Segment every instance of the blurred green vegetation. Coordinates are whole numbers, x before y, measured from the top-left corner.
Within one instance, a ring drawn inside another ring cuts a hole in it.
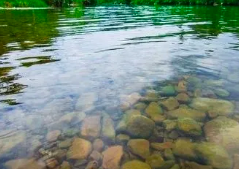
[[[62,7],[73,6],[81,6],[81,5],[85,6],[96,5],[114,4],[118,4],[139,5],[239,5],[239,0],[0,0],[0,6],[5,7],[42,7],[51,6]]]

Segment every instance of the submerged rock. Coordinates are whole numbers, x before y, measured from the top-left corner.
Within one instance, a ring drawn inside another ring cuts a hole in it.
[[[163,127],[164,127],[166,131],[171,131],[175,129],[176,129],[177,125],[177,120],[164,120],[163,123]]]
[[[193,143],[188,140],[178,139],[180,140],[177,140],[173,149],[173,153],[177,156],[184,159],[192,161],[199,162],[204,164],[209,165],[216,169],[230,169],[232,166],[232,161],[226,149],[221,146],[214,143],[203,142],[201,143]]]
[[[139,110],[143,110],[148,106],[144,103],[140,102],[138,104],[137,102],[134,106],[135,109]]]
[[[102,123],[102,138],[112,142],[115,142],[115,135],[116,135],[113,122],[109,115],[108,114],[104,114],[103,116]]]
[[[173,151],[174,155],[175,155],[181,158],[189,160],[197,160],[197,156],[195,152],[194,151],[194,144],[188,140],[184,139],[178,139],[175,143],[174,148],[173,146]]]
[[[180,107],[177,109],[172,111],[166,112],[167,116],[171,119],[186,118],[191,118],[197,121],[204,121],[205,117],[206,119],[206,114],[204,112],[197,110],[185,107]]]
[[[127,133],[133,137],[138,138],[149,138],[153,131],[155,126],[154,122],[148,118],[144,116],[140,115],[133,115],[128,121],[126,125],[126,129]]]
[[[235,73],[229,73],[227,77],[228,80],[234,83],[239,83],[239,76],[237,72],[233,72]]]
[[[138,93],[132,93],[132,94],[125,96],[127,95],[121,96],[121,106],[120,106],[122,110],[126,110],[128,109],[133,105],[139,100],[141,99],[141,95]]]
[[[51,158],[49,159],[48,159],[45,161],[47,168],[52,169],[56,168],[59,164],[57,160],[55,158]]]
[[[61,164],[60,169],[71,169],[71,167],[69,163],[70,162],[65,161]]]
[[[2,130],[0,134],[2,136],[4,136],[0,138],[0,156],[4,155],[6,153],[10,152],[13,148],[26,142],[26,132],[24,131],[20,131],[20,130],[15,132],[15,131],[6,130]]]
[[[176,97],[177,100],[181,103],[188,103],[190,101],[190,97],[185,93],[179,93]]]
[[[141,99],[144,101],[158,101],[159,96],[157,92],[153,90],[149,90],[151,91],[147,91],[146,95]]]
[[[148,141],[144,139],[133,139],[129,141],[127,145],[128,149],[134,154],[144,159],[148,157],[150,153],[149,150],[149,141]]]
[[[232,161],[229,155],[225,149],[221,146],[211,143],[203,142],[205,143],[201,143],[195,144],[195,153],[197,154],[198,158],[199,159],[203,160],[204,163],[208,165],[210,165],[214,168],[219,169],[231,169],[232,167]]]
[[[46,169],[45,163],[44,165],[42,162],[39,162],[34,159],[17,159],[15,160],[11,160],[5,163],[5,166],[9,169]]]
[[[46,135],[46,140],[49,142],[53,142],[57,140],[61,133],[61,131],[59,130],[56,130],[48,132],[47,137]]]
[[[175,109],[179,107],[179,103],[178,103],[177,99],[176,99],[172,97],[170,97],[170,98],[162,102],[163,107],[167,110],[170,111]]]
[[[87,165],[85,169],[98,169],[99,166],[97,161],[90,161]]]
[[[170,160],[175,160],[174,154],[173,154],[172,150],[168,148],[169,149],[165,149],[164,154],[165,159]]]
[[[223,89],[215,89],[215,91],[214,91],[217,96],[222,97],[228,97],[230,94],[227,90]]]
[[[97,151],[93,150],[89,157],[89,159],[93,161],[97,161],[99,164],[102,160],[102,156],[101,153],[100,153]]]
[[[132,160],[134,161],[130,161],[124,164],[123,163],[122,169],[151,169],[151,167],[147,164],[143,162],[136,160]]]
[[[101,126],[101,117],[97,115],[95,116],[90,116],[85,118],[82,125],[81,130],[81,136],[82,136],[89,139],[96,138],[98,138],[100,136]]]
[[[166,118],[162,115],[163,113],[163,111],[161,107],[155,102],[151,102],[148,107],[147,107],[145,111],[148,116],[154,121],[158,123],[160,123],[164,121],[165,119]]]
[[[161,91],[161,94],[167,96],[172,96],[176,95],[176,91],[174,86],[173,85],[170,85],[163,87]]]
[[[63,149],[68,148],[70,147],[72,143],[72,139],[68,139],[63,141],[62,141],[58,143],[58,147]]]
[[[94,139],[93,146],[93,150],[95,150],[99,152],[101,152],[102,151],[104,147],[104,143],[103,142],[101,139],[96,139],[95,141]]]
[[[213,169],[212,166],[208,165],[201,165],[197,163],[193,162],[185,162],[182,167],[182,169],[189,169],[187,168],[192,169]]]
[[[116,128],[117,131],[120,132],[126,132],[127,124],[129,120],[130,119],[135,115],[141,115],[140,111],[133,109],[126,111],[125,114],[124,114],[122,119],[118,124]]]
[[[86,159],[91,152],[92,150],[92,146],[90,142],[86,140],[79,138],[75,138],[73,141],[72,145],[68,151],[67,154],[67,158],[70,159],[76,160],[79,159]]]
[[[180,81],[179,82],[177,87],[177,91],[180,92],[186,92],[187,90],[187,82],[183,80],[182,80]]]
[[[190,118],[179,118],[178,120],[178,124],[177,126],[178,130],[182,132],[187,135],[192,136],[201,136],[202,134],[202,130],[200,125],[194,120]]]
[[[92,93],[85,93],[81,95],[78,99],[76,104],[75,107],[76,110],[84,111],[88,111],[93,109],[94,108],[94,104],[97,100],[98,99],[96,93],[90,92]]]
[[[146,159],[146,163],[150,165],[152,169],[159,168],[164,164],[164,160],[160,154],[161,153],[156,153],[158,154],[154,154],[150,156]]]
[[[123,147],[121,146],[112,146],[105,150],[102,154],[103,154],[103,158],[102,167],[105,169],[119,169],[120,162],[123,155]]]
[[[165,149],[169,149],[174,147],[174,143],[170,142],[158,143],[153,143],[155,142],[151,143],[151,147],[154,149],[161,151],[164,151]]]
[[[118,143],[123,144],[127,144],[127,143],[130,139],[130,137],[128,135],[124,134],[119,134],[118,136],[117,134],[116,141]]]
[[[208,141],[211,142],[224,146],[230,153],[237,152],[239,151],[239,141],[238,143],[239,137],[239,124],[237,121],[230,119],[226,117],[217,117],[217,118],[210,121],[205,124],[204,129],[205,135]]]
[[[239,169],[239,154],[235,154],[233,157],[233,160],[234,164],[233,169]]]
[[[151,116],[159,115],[163,114],[163,111],[161,107],[155,102],[151,102],[148,107],[147,107],[145,111],[147,115],[148,114],[151,118]]]
[[[217,115],[222,116],[228,116],[232,114],[234,109],[234,105],[230,102],[225,100],[216,99],[206,98],[196,98],[194,99],[193,99],[191,104],[190,106],[195,109],[203,111],[216,113]]]

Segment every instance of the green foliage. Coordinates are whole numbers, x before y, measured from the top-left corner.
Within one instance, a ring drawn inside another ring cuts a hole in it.
[[[5,7],[47,7],[47,4],[42,0],[0,0],[0,6]]]

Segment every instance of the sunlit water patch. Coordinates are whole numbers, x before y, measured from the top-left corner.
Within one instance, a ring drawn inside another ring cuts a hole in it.
[[[96,169],[101,167],[105,169],[142,169],[172,169],[185,168],[196,169],[200,168],[211,169],[237,169],[239,165],[239,131],[239,78],[238,69],[239,65],[238,38],[239,19],[238,8],[234,7],[161,7],[157,8],[144,6],[138,7],[114,6],[111,7],[100,7],[57,9],[0,10],[0,129],[0,168],[17,169],[41,169],[45,168],[76,169],[82,168],[91,169]]]

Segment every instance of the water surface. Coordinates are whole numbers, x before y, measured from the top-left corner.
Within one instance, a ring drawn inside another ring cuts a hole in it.
[[[11,159],[28,158],[36,155],[34,144],[37,140],[39,145],[46,144],[46,136],[52,129],[52,124],[68,113],[77,112],[85,112],[88,117],[103,111],[109,114],[114,121],[115,128],[123,115],[122,105],[122,98],[136,92],[143,96],[150,90],[161,92],[161,87],[169,84],[177,86],[178,81],[189,76],[200,78],[204,86],[208,80],[221,81],[222,85],[206,85],[209,89],[203,92],[202,97],[214,98],[228,100],[236,105],[239,98],[239,76],[238,72],[239,66],[239,16],[238,7],[153,7],[141,6],[137,7],[115,6],[112,7],[98,7],[59,9],[42,9],[10,10],[0,9],[0,107],[0,126],[2,131],[0,138],[13,140],[14,133],[25,133],[15,138],[21,137],[23,141],[19,143],[13,141],[12,145],[6,145],[0,152],[2,164]],[[81,123],[72,123],[57,128],[63,133],[69,129],[81,129]],[[229,91],[229,96],[224,97],[216,94],[217,88]],[[238,120],[236,108],[230,118]],[[194,97],[193,93],[197,87],[187,91],[190,97]],[[210,116],[206,121],[211,120]],[[141,110],[142,115],[145,110]]]

